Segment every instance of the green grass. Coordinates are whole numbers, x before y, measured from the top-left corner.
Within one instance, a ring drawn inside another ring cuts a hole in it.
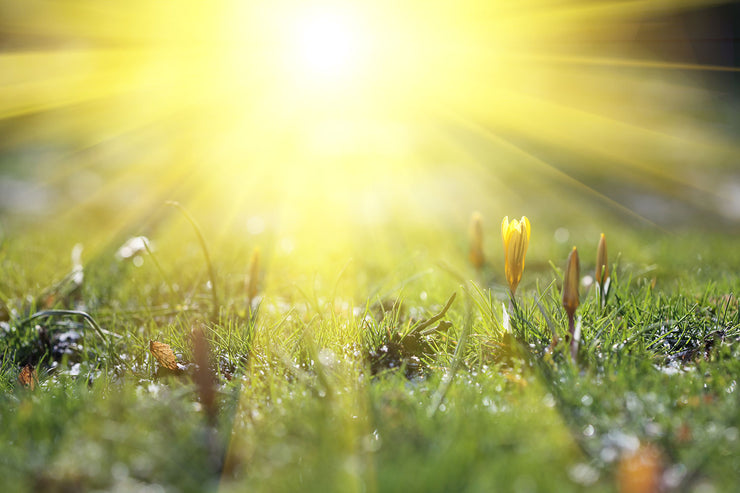
[[[466,264],[465,235],[451,226],[447,238],[420,228],[390,230],[382,249],[359,231],[354,251],[298,245],[291,253],[280,252],[277,237],[258,245],[235,234],[220,236],[205,230],[219,297],[208,288],[209,269],[190,226],[182,222],[154,236],[153,257],[143,253],[141,266],[113,257],[128,232],[102,238],[52,225],[47,228],[8,226],[0,252],[0,294],[5,313],[0,344],[0,473],[5,491],[467,491],[617,491],[620,462],[639,446],[651,445],[661,454],[661,479],[667,488],[682,491],[733,491],[740,482],[740,392],[735,388],[740,372],[740,318],[737,301],[739,256],[732,237],[706,234],[668,235],[642,231],[607,232],[615,276],[606,308],[599,307],[592,288],[581,290],[582,343],[575,365],[563,343],[549,350],[553,329],[562,337],[568,323],[559,301],[560,271],[570,246],[554,243],[545,225],[533,222],[533,238],[509,336],[502,328],[502,306],[507,302],[498,236],[488,237],[489,263],[480,275]],[[190,330],[205,325],[217,391],[217,416],[210,421],[197,384]],[[252,247],[266,250],[259,308],[247,308],[244,281]],[[161,369],[148,350],[150,339],[171,344],[184,371],[176,373]],[[69,251],[76,242],[85,243],[83,283],[69,279]],[[597,238],[575,232],[584,275],[591,271]],[[37,366],[38,384],[33,391],[18,384],[18,373],[27,362]],[[448,311],[421,334],[417,324],[440,313],[453,292],[457,294]],[[85,311],[93,320],[62,312],[29,320],[34,313],[50,309]]]

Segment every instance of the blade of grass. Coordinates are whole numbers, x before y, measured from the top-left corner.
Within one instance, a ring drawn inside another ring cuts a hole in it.
[[[210,277],[213,308],[212,318],[214,322],[218,322],[220,307],[220,303],[218,295],[216,279],[214,268],[210,256],[205,239],[199,226],[195,220],[182,205],[175,201],[167,201],[166,205],[172,206],[179,210],[191,225],[198,239],[206,262],[209,278]]]
[[[443,379],[442,384],[433,397],[427,413],[430,418],[437,412],[451,386],[455,376],[464,358],[464,351],[472,326],[472,300],[471,295],[468,291],[467,286],[462,286],[463,291],[466,293],[466,317],[461,336],[455,351],[449,373]],[[453,295],[449,303],[455,299]]]

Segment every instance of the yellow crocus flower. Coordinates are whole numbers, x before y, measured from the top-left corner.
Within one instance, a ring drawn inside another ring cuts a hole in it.
[[[529,221],[525,215],[519,220],[513,219],[510,223],[507,215],[502,222],[502,236],[504,248],[505,260],[505,275],[513,296],[521,279],[524,268],[526,252],[528,247],[531,228]]]

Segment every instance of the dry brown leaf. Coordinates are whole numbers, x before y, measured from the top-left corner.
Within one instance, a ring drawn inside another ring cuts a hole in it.
[[[33,365],[27,364],[23,368],[18,376],[18,379],[22,386],[32,389],[33,391],[37,382],[37,374]]]
[[[173,371],[177,371],[178,369],[176,357],[174,353],[168,344],[163,343],[156,341],[150,341],[149,347],[150,351],[154,356],[161,366]]]
[[[618,466],[617,477],[618,489],[620,493],[655,493],[661,491],[661,481],[663,469],[662,455],[659,449],[649,444],[640,446],[635,452],[622,458]]]

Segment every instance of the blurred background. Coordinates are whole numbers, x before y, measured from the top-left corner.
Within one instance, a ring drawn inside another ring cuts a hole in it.
[[[414,2],[199,1],[3,0],[0,9],[0,222],[8,237],[42,231],[51,242],[62,231],[89,245],[113,245],[132,234],[160,235],[174,214],[162,203],[176,199],[200,221],[209,239],[242,237],[252,244],[265,237],[287,254],[303,245],[319,258],[326,249],[348,251],[357,243],[390,249],[433,241],[463,244],[471,211],[482,211],[486,230],[496,239],[500,217],[528,215],[536,235],[567,250],[571,242],[586,238],[595,245],[601,230],[737,236],[740,217],[740,53],[738,46],[739,4],[711,1],[589,1],[561,0]]]

